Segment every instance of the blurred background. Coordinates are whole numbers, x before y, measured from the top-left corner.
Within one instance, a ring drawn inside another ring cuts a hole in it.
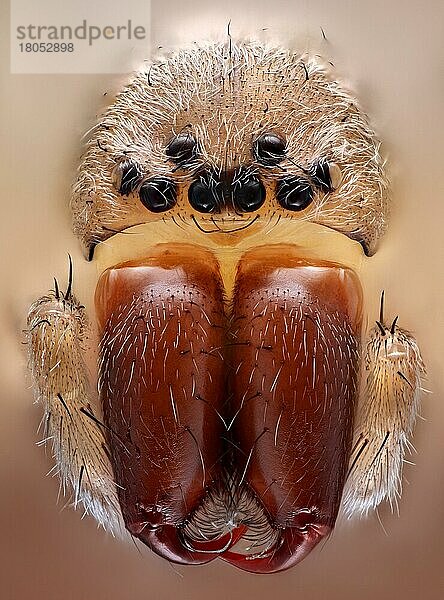
[[[241,573],[219,561],[202,568],[178,568],[127,542],[118,542],[97,528],[94,522],[57,501],[58,480],[44,475],[52,468],[50,452],[37,447],[40,410],[32,401],[21,332],[28,305],[51,287],[54,274],[63,282],[67,272],[67,252],[75,259],[76,293],[88,304],[95,281],[94,267],[83,261],[76,239],[70,234],[69,191],[81,150],[81,136],[93,124],[96,116],[127,77],[120,75],[11,75],[9,69],[9,5],[1,0],[1,143],[0,379],[1,383],[0,456],[0,596],[5,599],[64,600],[221,599],[229,598],[328,600],[412,599],[437,600],[444,596],[444,405],[443,400],[444,276],[442,141],[444,4],[439,1],[387,0],[295,0],[153,1],[152,8],[151,48],[147,47],[147,57],[199,40],[224,40],[229,19],[234,39],[255,39],[321,54],[334,62],[341,75],[351,83],[382,139],[392,169],[394,206],[391,227],[378,254],[364,266],[363,277],[371,321],[377,317],[380,289],[386,290],[388,318],[400,315],[399,323],[416,333],[428,370],[422,415],[416,428],[414,466],[406,464],[403,496],[396,515],[386,507],[365,522],[339,522],[329,541],[314,551],[303,563],[286,573],[264,577]],[[128,56],[128,71],[136,67]]]

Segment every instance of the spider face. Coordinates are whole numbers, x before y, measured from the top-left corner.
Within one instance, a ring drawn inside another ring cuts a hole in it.
[[[91,254],[98,243],[134,225],[162,221],[214,233],[244,231],[254,222],[256,230],[264,230],[281,220],[307,221],[335,229],[360,242],[367,254],[372,254],[387,224],[387,185],[374,135],[354,98],[333,79],[323,63],[281,51],[246,45],[230,48],[219,46],[180,53],[173,58],[155,64],[139,74],[103,116],[87,144],[73,196],[74,229],[84,243],[86,253]]]
[[[83,359],[83,310],[70,292],[44,297],[30,309],[30,362],[39,397],[43,399],[62,476],[73,485],[88,510],[106,527],[122,525],[161,556],[183,564],[204,563],[219,557],[246,571],[267,573],[286,569],[300,561],[333,527],[342,501],[347,512],[365,514],[383,500],[397,496],[403,455],[418,406],[422,361],[414,339],[407,331],[385,326],[382,302],[380,318],[367,343],[362,344],[362,289],[357,273],[363,252],[371,256],[387,224],[387,187],[376,139],[358,105],[320,62],[283,51],[243,45],[219,45],[181,52],[140,72],[115,100],[93,130],[82,159],[72,201],[74,228],[90,260],[94,257],[99,274],[95,297],[95,321],[99,340],[98,397],[95,406]]]

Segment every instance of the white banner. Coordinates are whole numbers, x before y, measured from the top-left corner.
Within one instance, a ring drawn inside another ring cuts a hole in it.
[[[150,0],[125,0],[125,2],[111,2],[103,0],[66,0],[62,2],[58,0],[11,0],[11,73],[124,73],[132,71],[134,67],[149,58],[150,40]]]

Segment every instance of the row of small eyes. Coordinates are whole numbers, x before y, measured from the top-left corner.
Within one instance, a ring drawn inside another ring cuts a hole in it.
[[[244,212],[251,212],[259,209],[265,201],[266,194],[264,185],[258,176],[241,169],[236,173],[236,180],[227,184],[226,178],[220,179],[214,172],[204,171],[199,173],[188,189],[188,198],[191,206],[200,213],[216,213],[226,202],[227,197],[237,211]],[[287,175],[278,179],[276,190],[276,199],[283,208],[293,211],[300,211],[309,206],[314,196],[313,186],[325,192],[331,192],[336,188],[340,174],[337,166],[321,158],[312,162],[308,169],[302,169],[305,176]],[[142,170],[136,162],[126,159],[118,164],[115,174],[115,183],[121,195],[127,195],[137,190],[142,204],[152,212],[164,212],[172,208],[176,202],[176,185],[173,179],[163,176],[143,180]],[[287,151],[285,140],[273,133],[265,133],[255,140],[253,148],[256,160],[268,166],[275,166],[284,159]],[[189,134],[180,134],[169,143],[165,151],[170,160],[183,168],[196,156],[197,146],[195,139]]]

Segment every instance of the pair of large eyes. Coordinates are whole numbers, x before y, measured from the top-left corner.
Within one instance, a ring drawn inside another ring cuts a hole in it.
[[[143,176],[140,168],[137,163],[129,159],[126,159],[118,164],[113,174],[115,184],[118,189],[120,194],[126,196],[137,190],[141,202],[149,211],[157,213],[164,212],[173,207],[176,202],[176,186],[173,180],[165,177],[155,177],[148,180],[142,181]]]
[[[253,141],[253,153],[256,161],[266,166],[273,166],[278,164],[284,160],[287,150],[286,140],[281,136],[277,134],[268,132],[262,134]],[[165,153],[167,157],[181,167],[192,161],[198,155],[198,144],[191,132],[183,132],[174,137],[166,147]]]
[[[312,202],[316,188],[324,192],[333,192],[338,186],[341,179],[341,173],[339,167],[334,163],[330,163],[326,158],[320,158],[312,162],[309,168],[304,170],[304,176],[300,176],[292,175],[281,178],[278,182],[276,190],[276,197],[280,205],[287,210],[296,211],[301,211],[308,207]]]
[[[154,177],[148,180],[143,181],[143,174],[138,164],[130,159],[126,159],[118,164],[115,169],[113,175],[114,182],[120,193],[125,196],[129,195],[137,190],[141,203],[150,211],[156,213],[164,212],[172,208],[176,202],[176,185],[173,179],[165,177]],[[175,137],[167,146],[165,150],[166,155],[179,166],[185,163],[190,162],[195,155],[197,146],[195,138],[190,133],[183,133]]]
[[[266,191],[264,185],[256,175],[252,174],[243,173],[236,182],[228,185],[215,178],[209,172],[202,175],[191,184],[188,191],[188,198],[191,206],[197,211],[201,213],[212,213],[223,207],[227,197],[234,208],[241,213],[254,211],[259,209],[265,201],[266,195]]]
[[[339,183],[340,173],[338,167],[323,157],[312,162],[309,168],[303,170],[304,176],[291,175],[281,178],[277,183],[276,196],[279,203],[283,208],[293,211],[302,211],[310,205],[314,196],[314,187],[324,192],[332,192]],[[283,161],[287,153],[287,146],[284,138],[274,133],[264,133],[255,141],[254,150],[257,160],[267,166],[274,166]]]

